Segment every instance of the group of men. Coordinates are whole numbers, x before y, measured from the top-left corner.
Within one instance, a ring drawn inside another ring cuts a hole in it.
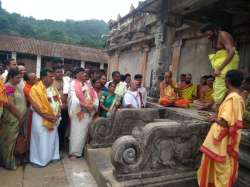
[[[204,109],[208,110],[212,108],[213,102],[212,93],[213,95],[213,76],[209,75],[205,76],[202,77],[200,85],[196,85],[192,83],[192,75],[190,74],[181,74],[180,79],[180,83],[178,84],[172,80],[172,73],[169,71],[165,73],[164,79],[160,84],[160,96],[159,103],[164,106],[173,106],[186,108],[192,105],[196,105],[198,109]]]
[[[19,133],[21,128],[28,142],[29,155],[28,156],[30,161],[34,166],[43,167],[55,160],[61,159],[59,150],[65,148],[68,139],[74,141],[84,142],[78,147],[82,147],[74,152],[74,145],[69,144],[70,150],[70,157],[78,157],[82,156],[83,149],[87,141],[87,129],[84,130],[84,136],[77,137],[71,132],[80,132],[80,129],[73,129],[81,120],[87,116],[88,111],[88,107],[82,104],[78,96],[76,83],[79,82],[75,79],[83,77],[84,82],[79,81],[81,85],[80,92],[86,93],[82,90],[86,84],[91,96],[91,89],[97,97],[97,105],[104,101],[98,101],[102,95],[109,95],[109,83],[114,84],[114,95],[120,98],[119,102],[114,112],[119,108],[142,108],[146,107],[146,100],[147,94],[146,89],[142,86],[143,76],[137,73],[132,80],[130,73],[125,75],[126,79],[122,81],[123,77],[117,70],[112,73],[112,80],[108,82],[105,74],[79,68],[72,72],[72,77],[68,76],[64,71],[63,66],[57,64],[52,70],[48,69],[42,69],[40,73],[40,78],[38,79],[35,73],[26,71],[24,64],[19,64],[13,59],[8,59],[6,65],[6,69],[0,73],[0,90],[1,100],[0,98],[1,120],[0,131],[8,126],[7,122],[3,124],[4,119],[8,112],[16,118],[12,110],[18,110],[18,105],[15,101],[15,94],[9,95],[6,85],[12,83],[9,77],[15,69],[19,72],[17,77],[13,76],[13,79],[19,79],[17,86],[13,85],[13,90],[21,91],[21,99],[25,100],[27,109],[17,121],[18,134]],[[6,148],[11,151],[6,155],[12,155],[11,158],[4,158],[4,148],[0,152],[0,162],[5,167],[9,169],[16,169],[15,164],[8,163],[15,163],[14,146]],[[78,106],[72,108],[74,100],[80,103],[82,113],[78,113],[74,117],[71,111],[74,111]],[[89,119],[92,120],[99,116],[101,108],[97,106],[97,109],[91,110]],[[7,138],[1,140],[0,136],[0,146],[8,143]],[[14,137],[10,130],[8,137]],[[17,134],[15,141],[17,145],[18,138]],[[89,120],[86,126],[88,128]]]

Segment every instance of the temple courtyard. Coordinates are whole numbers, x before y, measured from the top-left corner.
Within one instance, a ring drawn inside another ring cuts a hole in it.
[[[88,165],[84,159],[78,159],[73,161],[69,160],[67,156],[64,156],[64,158],[57,162],[53,163],[48,166],[44,168],[38,168],[32,167],[29,163],[25,166],[21,167],[21,166],[15,171],[11,171],[0,168],[0,186],[3,187],[98,187],[94,179],[89,171]]]

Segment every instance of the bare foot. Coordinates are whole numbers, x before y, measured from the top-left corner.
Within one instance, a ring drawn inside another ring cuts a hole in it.
[[[77,156],[73,155],[70,155],[68,156],[70,160],[74,160],[77,159]]]

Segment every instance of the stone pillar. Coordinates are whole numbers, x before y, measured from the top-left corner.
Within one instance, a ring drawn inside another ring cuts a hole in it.
[[[42,61],[41,56],[42,55],[38,55],[37,57],[36,70],[36,74],[38,78],[40,78],[41,64],[41,59]]]
[[[17,60],[17,53],[16,52],[12,52],[11,54],[11,58]]]
[[[81,68],[85,68],[85,61],[81,61]]]
[[[108,63],[107,76],[108,80],[110,78],[112,71],[111,73],[112,69],[111,67],[112,65],[112,59],[109,53],[108,56]]]
[[[179,66],[181,54],[182,42],[182,40],[177,40],[179,41],[176,41],[173,45],[172,60],[172,64],[171,62],[172,68],[172,73],[173,77],[172,75],[173,80],[177,81],[178,80]]]
[[[104,63],[100,63],[100,70],[104,70]]]
[[[119,71],[119,61],[120,53],[118,52],[116,52],[114,58],[114,70]]]
[[[140,71],[143,76],[143,85],[146,79],[147,66],[148,60],[148,54],[150,50],[151,49],[147,46],[143,46],[142,51],[142,56],[140,64]]]
[[[171,64],[172,50],[172,46],[174,42],[176,28],[181,26],[182,22],[182,20],[180,16],[176,15],[174,15],[168,12],[168,1],[162,1],[162,8],[158,15],[160,17],[158,18],[159,22],[158,23],[157,22],[158,28],[155,35],[155,39],[156,51],[157,57],[156,62],[153,68],[152,75],[151,84],[152,86],[150,90],[150,96],[155,97],[159,97],[159,77],[163,77],[165,72],[168,71]]]

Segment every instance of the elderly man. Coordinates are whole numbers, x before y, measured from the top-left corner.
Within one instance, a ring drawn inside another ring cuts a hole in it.
[[[192,83],[192,75],[190,74],[186,74],[185,81],[185,83],[180,86],[179,89],[179,95],[181,99],[186,99],[190,101],[191,103],[197,96],[197,86]]]
[[[54,160],[58,160],[60,158],[59,153],[59,142],[57,126],[59,125],[60,121],[60,110],[61,104],[60,95],[57,89],[52,86],[54,76],[53,71],[47,69],[43,69],[40,74],[40,78],[41,80],[36,83],[31,89],[30,94],[30,99],[33,110],[32,121],[31,139],[30,146],[30,162],[36,165],[41,166],[46,166],[50,162]]]
[[[26,69],[25,64],[21,63],[19,63],[18,66],[17,66],[21,76],[21,80],[18,86],[19,86],[19,87],[22,91],[25,85],[25,82],[23,78],[25,73],[27,72]]]
[[[142,108],[143,103],[142,98],[139,93],[138,88],[138,82],[134,80],[135,81],[131,81],[130,87],[125,94],[123,100],[123,107],[128,108]]]

